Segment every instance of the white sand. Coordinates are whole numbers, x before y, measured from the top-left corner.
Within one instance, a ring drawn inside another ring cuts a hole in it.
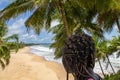
[[[10,63],[4,70],[0,70],[0,80],[66,80],[66,73],[62,65],[58,63],[54,62],[47,61],[41,57],[37,56],[33,54],[29,54],[29,47],[25,47],[25,48],[19,50],[18,53],[16,53],[12,52],[11,54]],[[75,79],[71,76],[73,75],[70,75],[70,79],[68,80],[73,80]]]
[[[10,64],[3,70],[0,68],[0,80],[66,80],[66,71],[65,71],[63,66],[60,64],[56,62],[48,61],[47,61],[43,58],[29,52],[29,47],[25,47],[25,48],[19,50],[18,53],[11,52]],[[94,71],[100,75],[102,76],[102,73],[98,63],[97,62],[94,70]],[[120,62],[113,60],[110,61],[116,66],[116,68],[120,69]],[[109,66],[106,70],[105,67],[105,63],[102,62],[103,67],[106,74],[107,74],[111,73],[108,71],[113,71],[109,69],[111,68]],[[69,80],[74,80],[73,76],[70,73]]]

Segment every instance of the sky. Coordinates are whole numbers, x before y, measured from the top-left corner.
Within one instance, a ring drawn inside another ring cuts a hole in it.
[[[40,34],[41,35],[36,35],[34,31],[35,30],[31,30],[28,32],[24,24],[24,23],[28,17],[29,17],[30,13],[26,13],[28,14],[22,15],[20,16],[15,19],[11,19],[11,20],[7,22],[8,28],[8,32],[7,36],[9,36],[13,34],[19,34],[19,40],[26,43],[52,43],[53,42],[52,39],[54,35],[51,33],[46,33],[48,32],[43,29]],[[118,36],[118,34],[119,36],[117,27],[116,25],[111,33],[105,33],[105,37],[108,39],[112,39],[114,35],[115,36]],[[11,1],[14,1],[12,0],[0,0],[0,10],[4,9],[8,4],[10,4]],[[52,26],[57,24],[57,22],[53,22],[52,25]]]
[[[40,34],[40,35],[35,34],[34,30],[30,30],[29,33],[26,28],[24,23],[28,17],[29,17],[30,13],[26,13],[28,14],[22,15],[14,19],[9,19],[11,20],[7,22],[8,28],[8,32],[7,36],[9,36],[13,34],[19,34],[19,40],[26,43],[50,43],[54,42],[52,41],[52,37],[55,36],[51,33],[46,33],[48,32],[43,29]],[[12,0],[0,0],[0,10],[4,9]],[[53,26],[58,23],[54,22],[51,24]]]

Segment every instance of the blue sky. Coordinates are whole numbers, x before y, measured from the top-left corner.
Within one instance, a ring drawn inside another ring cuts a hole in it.
[[[29,17],[30,13],[26,13],[25,15],[22,15],[18,17],[15,19],[11,19],[11,20],[7,22],[8,28],[9,32],[8,30],[8,35],[6,36],[9,36],[13,34],[19,34],[19,38],[21,42],[22,41],[26,43],[49,43],[54,42],[52,40],[53,34],[52,33],[48,33],[43,29],[40,34],[41,35],[36,35],[34,31],[35,30],[31,30],[28,32],[24,24],[24,23],[28,17]],[[1,10],[7,6],[10,2],[11,1],[13,0],[0,0],[0,10]],[[53,21],[52,26],[56,24],[56,22],[54,22]]]
[[[22,41],[26,43],[51,43],[52,41],[53,34],[52,33],[48,33],[44,30],[41,31],[40,35],[36,35],[34,31],[32,30],[31,29],[29,33],[28,33],[26,28],[24,24],[25,20],[29,17],[27,16],[31,14],[30,13],[26,13],[28,14],[22,15],[20,16],[15,19],[12,19],[7,23],[9,31],[8,34],[8,36],[14,34],[19,34],[20,41]],[[105,37],[108,39],[112,39],[113,36],[118,36],[118,30],[116,25],[111,33],[105,33]],[[10,1],[14,1],[12,0],[0,0],[0,10],[1,10],[7,6],[10,2]],[[58,23],[54,22],[51,24],[54,25]]]

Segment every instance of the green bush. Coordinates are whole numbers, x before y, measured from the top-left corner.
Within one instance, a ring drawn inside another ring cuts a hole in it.
[[[120,80],[120,69],[116,74],[112,74],[108,75],[105,76],[104,80]]]

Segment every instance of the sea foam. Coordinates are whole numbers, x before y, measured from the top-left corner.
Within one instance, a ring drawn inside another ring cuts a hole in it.
[[[30,48],[30,52],[31,52],[39,56],[41,56],[45,58],[46,60],[50,61],[54,61],[59,63],[62,64],[62,58],[56,59],[55,60],[54,49],[50,49],[49,46],[39,45],[34,45],[36,46],[31,46]],[[112,53],[114,54],[110,56],[109,57],[114,69],[115,69],[115,71],[116,73],[119,69],[120,71],[120,58],[117,58],[116,55],[117,52],[114,52],[116,53]],[[107,69],[106,67],[107,61],[107,60],[103,62],[103,60],[101,60],[102,66],[106,74],[114,73],[113,72],[111,68],[109,64]],[[98,62],[95,63],[94,71],[98,73],[102,73]]]
[[[45,58],[46,60],[50,61],[54,61],[62,64],[61,60],[62,62],[62,59],[61,58],[57,59],[55,59],[54,50],[55,49],[50,49],[49,46],[39,45],[34,45],[36,46],[31,46],[30,48],[30,52],[31,52],[39,56],[41,56]]]

